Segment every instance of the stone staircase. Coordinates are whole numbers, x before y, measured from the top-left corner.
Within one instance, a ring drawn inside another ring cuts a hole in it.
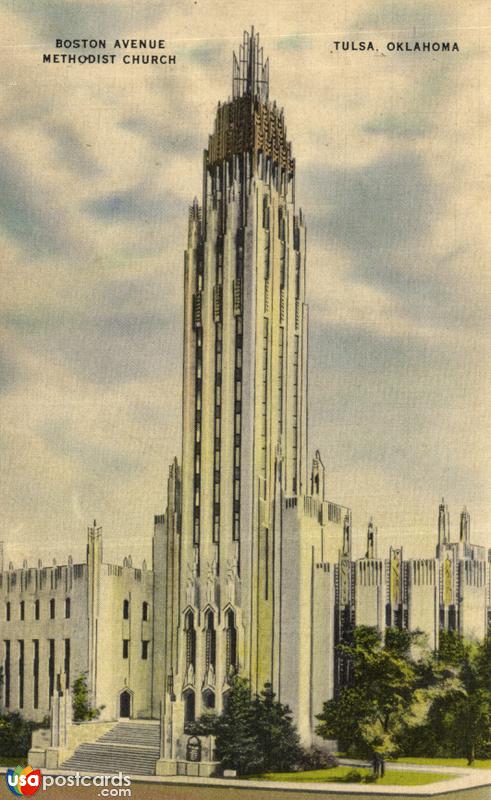
[[[155,763],[159,759],[160,725],[159,721],[146,721],[137,720],[120,722],[95,742],[81,744],[71,757],[59,767],[75,772],[88,772],[105,774],[122,773],[126,775],[155,775]]]

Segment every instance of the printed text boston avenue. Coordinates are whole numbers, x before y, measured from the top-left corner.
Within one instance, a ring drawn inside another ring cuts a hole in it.
[[[56,52],[43,53],[42,61],[46,64],[113,64],[117,63],[130,64],[171,65],[176,63],[176,55],[165,52],[166,48],[166,40],[162,38],[143,39],[129,38],[117,38],[113,40],[94,38],[78,38],[74,39],[55,39]],[[127,51],[140,51],[135,53]]]

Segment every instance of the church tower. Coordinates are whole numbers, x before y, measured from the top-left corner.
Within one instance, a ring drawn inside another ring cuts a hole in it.
[[[287,495],[296,496],[304,487],[306,436],[306,382],[305,231],[302,215],[295,210],[295,168],[282,110],[269,101],[268,62],[264,60],[257,33],[245,33],[238,55],[233,57],[233,98],[217,108],[214,130],[204,153],[202,203],[195,200],[190,210],[188,244],[185,256],[184,384],[182,477],[183,499],[182,526],[182,625],[185,632],[200,625],[204,613],[217,642],[212,655],[188,648],[187,662],[180,666],[195,673],[194,692],[201,691],[204,676],[213,671],[215,684],[206,683],[209,704],[219,709],[229,675],[239,667],[260,687],[271,678],[270,656],[262,647],[272,639],[272,586],[268,597],[258,598],[257,585],[272,582],[274,540],[268,529],[276,483]],[[195,696],[188,710],[198,712],[201,699]],[[259,635],[252,637],[247,633],[256,627]]]
[[[269,66],[254,30],[244,34],[238,55],[233,55],[232,98],[217,107],[215,125],[203,157],[203,195],[189,209],[188,239],[184,267],[183,430],[179,529],[173,552],[178,554],[178,589],[166,618],[177,630],[174,662],[168,665],[164,709],[163,763],[184,757],[179,751],[187,725],[206,710],[222,711],[234,673],[247,677],[254,693],[271,683],[278,698],[291,705],[302,736],[308,739],[334,679],[324,670],[334,628],[325,615],[333,613],[333,574],[326,565],[332,553],[336,558],[343,545],[343,528],[348,548],[350,511],[326,500],[324,466],[318,450],[307,480],[307,307],[305,302],[306,236],[303,214],[295,206],[295,165],[282,111],[269,97]],[[318,697],[312,694],[312,677],[317,670],[322,677],[318,679]]]

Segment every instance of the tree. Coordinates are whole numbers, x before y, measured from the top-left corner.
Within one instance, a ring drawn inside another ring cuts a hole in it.
[[[411,655],[412,650],[420,641],[420,634],[411,632],[387,629],[384,640],[375,628],[360,626],[354,629],[351,640],[338,646],[339,653],[350,662],[352,678],[350,685],[342,688],[337,697],[325,703],[322,714],[318,715],[320,722],[316,731],[325,738],[337,739],[340,747],[354,755],[370,758],[374,766],[374,775],[383,770],[386,756],[397,754],[399,737],[411,714],[422,672],[423,661],[418,662]]]
[[[72,698],[73,722],[83,722],[98,718],[104,706],[98,708],[94,708],[91,703],[87,683],[87,678],[86,674],[81,674],[74,680],[72,688]]]
[[[491,746],[491,641],[488,635],[483,643],[477,644],[454,640],[450,651],[445,650],[447,662],[454,667],[454,680],[448,685],[448,691],[436,699],[429,712],[429,721],[427,727],[439,744],[439,748],[444,747],[447,754],[464,755],[470,766],[479,754],[486,756]]]
[[[188,728],[193,735],[214,735],[216,739],[216,751],[217,757],[223,769],[235,769],[240,774],[244,774],[275,770],[289,770],[301,760],[303,754],[289,708],[276,700],[270,684],[266,684],[260,695],[252,696],[249,681],[236,675],[232,680],[225,707],[220,715],[206,713]]]
[[[49,721],[46,717],[42,722],[38,723],[26,719],[18,712],[5,713],[0,715],[0,753],[3,757],[15,759],[20,758],[25,758],[31,745],[32,732],[36,729],[49,726]]]
[[[223,712],[219,715],[208,713],[204,714],[193,724],[188,727],[191,734],[198,735],[214,735],[216,739],[216,755],[224,769],[235,769],[240,774],[251,773],[262,769],[262,755],[259,751],[255,727],[256,715],[256,710],[249,683],[239,676],[234,676],[231,680],[231,687],[227,695],[227,699]]]
[[[476,757],[488,758],[491,754],[491,640],[489,636],[481,643],[465,640],[456,632],[441,631],[439,648],[432,661],[425,676],[425,689],[415,691],[415,697],[420,703],[413,702],[413,713],[399,737],[400,750],[407,755],[418,755],[442,757],[466,757],[470,765]]]
[[[459,667],[467,657],[468,653],[468,646],[464,641],[463,637],[456,631],[451,631],[441,630],[439,637],[439,645],[437,653],[438,662],[444,666],[449,667]]]
[[[287,771],[302,760],[303,753],[297,731],[289,707],[276,700],[270,683],[266,683],[261,693],[254,699],[255,711],[255,728],[259,750],[263,754],[263,771]]]

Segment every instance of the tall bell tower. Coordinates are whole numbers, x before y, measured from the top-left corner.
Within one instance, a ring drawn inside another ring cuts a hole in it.
[[[309,736],[322,703],[312,693],[312,677],[317,669],[322,673],[327,657],[327,644],[314,656],[315,644],[332,635],[322,629],[325,603],[330,604],[332,574],[323,565],[330,551],[337,553],[342,544],[344,518],[348,510],[326,501],[324,468],[318,451],[307,481],[307,379],[306,232],[302,212],[295,207],[295,165],[282,111],[269,97],[269,66],[254,30],[244,33],[238,54],[233,56],[232,97],[217,107],[214,128],[203,156],[203,195],[189,209],[188,243],[184,260],[184,298],[182,500],[179,540],[172,552],[179,552],[179,601],[172,601],[177,645],[175,662],[168,666],[168,689],[164,703],[164,760],[181,759],[179,733],[205,710],[222,711],[233,674],[241,673],[256,693],[269,681],[280,699],[291,704],[301,730]],[[328,696],[331,677],[318,679],[318,695]],[[313,634],[313,618],[318,619],[319,633]]]
[[[183,647],[180,669],[189,686],[189,715],[199,711],[204,699],[219,710],[230,674],[240,667],[258,689],[272,676],[270,644],[273,633],[273,605],[274,543],[271,528],[275,483],[279,483],[284,492],[294,496],[301,492],[305,482],[306,419],[305,274],[305,229],[301,213],[295,213],[295,165],[287,138],[283,111],[269,101],[269,71],[256,33],[245,33],[238,54],[233,56],[233,98],[218,106],[214,129],[204,154],[202,203],[195,200],[190,210],[188,242],[185,261],[184,382],[182,477],[183,482],[181,626],[184,638],[191,639],[196,631],[196,647]],[[197,629],[206,617],[206,630],[213,630],[214,648],[206,647]],[[271,585],[269,591],[258,592],[258,586]]]

